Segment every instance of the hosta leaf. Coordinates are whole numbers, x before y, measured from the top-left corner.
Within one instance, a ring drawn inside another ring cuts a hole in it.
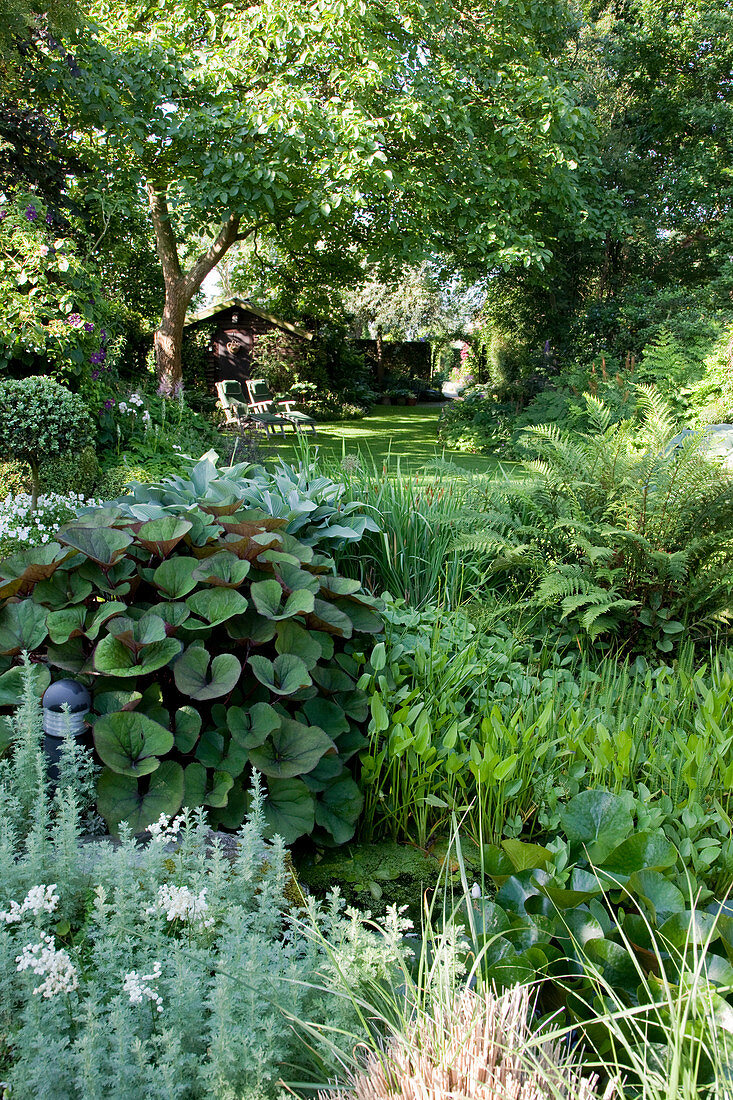
[[[182,646],[180,641],[170,638],[145,646],[136,654],[110,634],[100,640],[94,652],[94,666],[97,672],[114,677],[125,677],[141,675],[152,672],[167,665],[180,653]]]
[[[197,581],[193,575],[199,563],[195,558],[185,557],[174,557],[162,562],[153,572],[152,579],[155,586],[164,596],[170,599],[179,599],[186,595],[196,587]]]
[[[249,665],[256,678],[266,687],[275,694],[284,696],[293,694],[302,688],[310,686],[312,682],[305,663],[298,657],[288,654],[280,655],[273,661],[257,655],[250,656]]]
[[[230,654],[222,654],[214,658],[209,671],[210,656],[204,647],[195,644],[188,647],[173,665],[174,678],[179,691],[192,698],[201,701],[218,698],[228,694],[235,688],[241,674],[241,667],[237,658]]]
[[[73,547],[100,566],[108,566],[115,562],[133,541],[132,535],[127,531],[111,527],[95,527],[75,525],[68,525],[60,529],[57,536],[60,543]]]
[[[171,516],[166,516],[143,523],[137,532],[137,541],[148,550],[157,557],[166,558],[191,529],[192,525],[190,521],[181,517]]]
[[[157,820],[162,812],[171,817],[181,808],[184,789],[184,774],[181,765],[166,759],[149,778],[141,783],[134,777],[115,773],[109,769],[103,770],[98,783],[98,809],[112,833],[118,833],[120,822],[127,821],[134,834],[141,833]]]
[[[281,778],[291,778],[311,771],[325,753],[335,748],[332,740],[318,727],[308,726],[283,716],[279,729],[275,730],[262,746],[250,750],[249,759],[253,766],[266,775]]]
[[[286,844],[292,843],[300,836],[311,832],[314,826],[315,808],[314,799],[301,779],[282,779],[270,778],[267,782],[267,797],[264,803],[264,811],[270,835],[280,835]]]
[[[315,808],[315,822],[330,833],[336,844],[343,844],[353,837],[356,822],[363,807],[363,797],[357,785],[349,775],[343,775],[329,783],[318,797]]]
[[[242,560],[230,552],[221,551],[197,564],[194,575],[197,582],[211,585],[236,588],[243,583],[250,570],[250,565],[248,561]]]
[[[46,609],[38,605],[30,598],[19,602],[8,602],[0,612],[0,653],[7,655],[15,655],[24,650],[32,651],[39,647],[47,635],[46,619],[47,615]]]
[[[137,711],[120,711],[99,717],[94,725],[94,740],[96,751],[104,763],[116,773],[133,776],[142,776],[155,770],[159,765],[159,757],[169,752],[173,745],[173,736],[170,731]]]
[[[246,612],[248,608],[248,602],[242,594],[234,589],[221,587],[212,587],[192,594],[186,600],[186,604],[194,614],[205,620],[207,626],[216,626]],[[188,622],[188,629],[192,629],[192,623]]]

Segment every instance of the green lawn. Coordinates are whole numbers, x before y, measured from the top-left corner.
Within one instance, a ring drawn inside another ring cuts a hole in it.
[[[342,455],[362,451],[379,463],[390,454],[412,469],[422,466],[435,457],[442,455],[464,468],[479,472],[493,473],[498,467],[498,459],[445,450],[437,441],[437,429],[441,405],[422,405],[411,407],[378,405],[362,420],[319,424],[315,437],[308,435],[308,441],[319,447],[319,454],[326,459],[340,460]],[[284,439],[278,435],[268,439],[267,449],[270,454],[292,461],[296,456],[295,433],[289,432]]]

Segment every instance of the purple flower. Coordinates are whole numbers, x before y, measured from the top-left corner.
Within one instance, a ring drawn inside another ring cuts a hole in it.
[[[107,333],[105,329],[101,329],[101,336],[103,341],[106,341],[107,337]]]
[[[53,217],[51,213],[52,212],[48,212],[46,216],[46,224],[48,225],[52,225],[53,221]]]
[[[26,208],[25,215],[29,222],[33,222],[37,220],[38,216],[37,210],[33,204],[31,204]]]
[[[99,370],[95,370],[91,372],[91,378],[96,381],[100,376],[100,372]]]
[[[104,403],[104,408],[108,410],[114,407],[115,402],[111,399],[107,399]]]
[[[84,331],[88,333],[92,333],[94,330],[94,324],[87,321],[84,325]]]
[[[77,328],[82,325],[82,320],[81,316],[77,313],[72,313],[67,317],[67,322],[71,327]]]
[[[90,362],[95,364],[99,364],[103,363],[106,354],[102,351],[98,351],[90,354]]]
[[[7,210],[0,210],[0,221],[2,221],[6,218],[7,214]]]

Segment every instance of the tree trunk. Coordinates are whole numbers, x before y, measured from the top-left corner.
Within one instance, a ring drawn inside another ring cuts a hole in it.
[[[39,464],[33,461],[29,461],[31,472],[31,480],[32,484],[31,495],[31,514],[35,514],[37,510],[40,484]]]
[[[377,350],[377,370],[376,374],[378,386],[382,387],[384,380],[383,343],[383,328],[381,324],[377,326],[376,348]]]
[[[190,297],[186,295],[186,290],[182,280],[166,285],[165,303],[160,324],[154,335],[154,344],[156,369],[161,389],[164,393],[171,394],[182,384],[182,363],[181,356],[185,316]]]
[[[154,336],[156,368],[162,391],[170,394],[182,384],[182,364],[181,357],[185,316],[188,305],[208,274],[212,271],[235,241],[245,239],[247,234],[239,235],[240,217],[232,215],[221,225],[218,233],[205,253],[199,256],[187,271],[183,271],[180,264],[176,239],[169,212],[165,186],[149,182],[147,186],[148,199],[156,240],[156,248],[161,265],[165,286],[165,303],[161,322]]]

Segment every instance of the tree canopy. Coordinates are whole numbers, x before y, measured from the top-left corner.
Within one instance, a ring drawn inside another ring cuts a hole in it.
[[[578,168],[593,127],[559,60],[570,24],[564,3],[425,0],[268,0],[246,8],[187,0],[153,6],[145,0],[98,0],[90,6],[87,26],[68,42],[75,64],[50,56],[41,77],[47,95],[60,96],[80,147],[96,172],[98,204],[106,209],[147,201],[166,287],[166,301],[156,338],[159,372],[173,384],[180,376],[180,342],[185,310],[206,276],[236,240],[273,241],[304,270],[354,265],[365,256],[389,269],[430,256],[450,256],[463,267],[544,262],[551,256],[544,227],[552,215],[569,217],[592,233],[591,164]]]

